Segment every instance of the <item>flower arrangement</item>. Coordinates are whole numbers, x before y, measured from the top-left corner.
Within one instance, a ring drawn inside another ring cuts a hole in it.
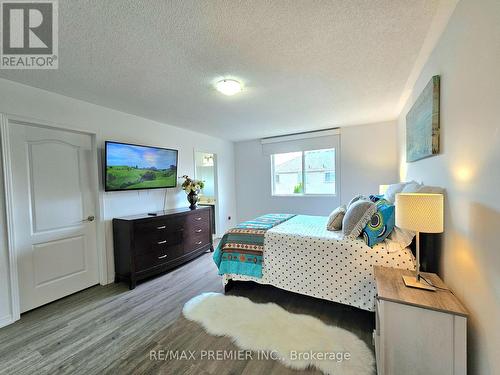
[[[181,176],[184,180],[184,181],[181,186],[184,191],[188,194],[192,192],[197,195],[204,186],[204,182],[201,180],[191,179],[189,176],[185,175]]]

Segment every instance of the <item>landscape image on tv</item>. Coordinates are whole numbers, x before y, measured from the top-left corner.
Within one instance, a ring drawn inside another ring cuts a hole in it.
[[[168,149],[127,144],[112,142],[106,142],[106,163],[105,190],[126,190],[175,187],[177,183],[177,151]]]

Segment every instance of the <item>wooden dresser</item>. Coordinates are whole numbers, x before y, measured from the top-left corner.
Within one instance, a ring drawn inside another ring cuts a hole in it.
[[[376,314],[376,328],[373,336],[374,338],[378,375],[465,375],[467,371],[466,366],[466,337],[467,311],[458,299],[448,290],[429,291],[406,287],[402,279],[402,275],[413,275],[411,271],[375,266],[374,270],[377,289]],[[436,274],[428,273],[421,274],[438,288],[446,288],[445,284]]]
[[[207,250],[213,250],[212,241],[212,227],[211,209],[207,207],[198,207],[197,209],[181,208],[157,212],[155,216],[144,214],[117,218],[113,219],[114,252],[115,266],[115,283],[124,280],[129,282],[130,289],[135,288],[137,281],[168,270],[194,258]]]

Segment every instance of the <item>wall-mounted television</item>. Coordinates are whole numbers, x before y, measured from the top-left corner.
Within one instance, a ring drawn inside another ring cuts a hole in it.
[[[105,141],[105,191],[139,190],[144,189],[171,188],[176,187],[177,183],[177,172],[178,150],[115,142],[111,141]]]

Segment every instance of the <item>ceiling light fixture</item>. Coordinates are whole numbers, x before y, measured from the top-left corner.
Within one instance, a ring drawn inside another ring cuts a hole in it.
[[[225,95],[230,96],[234,95],[242,91],[242,87],[241,83],[233,79],[224,79],[217,82],[216,81],[215,87],[218,91]]]

